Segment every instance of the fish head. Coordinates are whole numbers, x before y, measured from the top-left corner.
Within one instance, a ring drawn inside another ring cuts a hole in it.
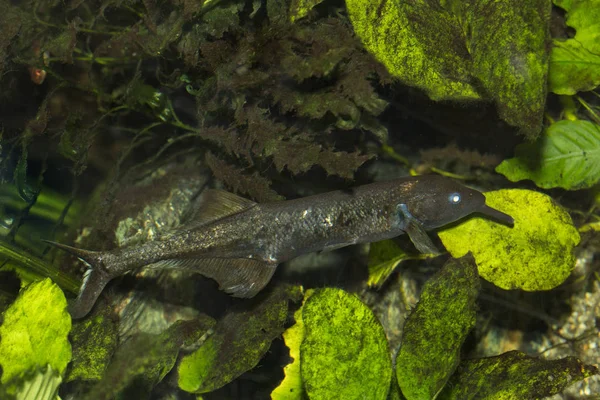
[[[454,222],[476,213],[490,218],[495,221],[512,226],[514,221],[512,217],[487,205],[485,196],[480,192],[463,185],[449,178],[432,175],[420,177],[415,182],[407,202],[407,207],[411,215],[427,230],[435,229]]]

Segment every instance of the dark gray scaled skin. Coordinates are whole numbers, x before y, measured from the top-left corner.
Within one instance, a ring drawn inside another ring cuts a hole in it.
[[[486,205],[483,194],[445,177],[429,175],[375,183],[357,187],[349,191],[335,191],[293,200],[258,204],[225,192],[212,190],[208,201],[225,204],[218,215],[210,207],[206,210],[214,215],[203,215],[200,211],[195,219],[158,239],[140,245],[101,252],[88,251],[52,242],[50,243],[79,257],[91,267],[85,276],[79,296],[69,308],[74,319],[85,316],[90,310],[106,284],[115,277],[137,268],[151,264],[156,268],[180,268],[189,269],[216,280],[222,289],[236,297],[253,297],[269,282],[278,264],[303,254],[392,238],[407,233],[417,248],[421,252],[439,253],[425,232],[448,224],[475,213],[486,215],[497,221],[511,225],[513,221],[511,217]]]

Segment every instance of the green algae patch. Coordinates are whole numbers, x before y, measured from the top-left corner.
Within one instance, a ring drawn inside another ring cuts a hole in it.
[[[438,398],[440,400],[463,400],[478,399],[501,400],[524,399],[540,399],[560,393],[569,385],[598,373],[597,367],[583,364],[577,359],[572,357],[556,360],[546,360],[529,356],[517,351],[511,351],[495,357],[463,361]]]
[[[247,309],[233,309],[218,322],[212,334],[202,345],[199,349],[183,358],[178,368],[178,386],[187,392],[203,393],[212,391],[221,387],[230,382],[245,372],[255,367],[270,347],[272,341],[283,333],[288,313],[288,304],[290,300],[296,301],[301,298],[301,292],[299,287],[279,286],[265,296],[256,299],[253,307],[247,310],[248,304],[243,305]]]
[[[572,95],[579,91],[586,91],[591,90],[600,85],[600,8],[597,0],[554,0],[555,4],[566,11],[566,24],[575,30],[575,37],[567,39],[554,39],[550,59],[550,66],[548,80],[550,90],[557,94]]]
[[[300,347],[305,335],[305,327],[302,318],[302,306],[294,314],[295,324],[286,330],[283,334],[283,338],[287,347],[289,348],[290,357],[293,361],[284,367],[284,371],[285,377],[278,387],[274,389],[271,395],[271,400],[303,400],[305,396],[301,374],[301,358]],[[305,294],[304,299],[304,303],[314,291],[309,289]]]
[[[600,126],[590,121],[578,120],[562,120],[549,126],[537,141],[518,145],[515,151],[515,157],[504,161],[495,170],[514,182],[526,179],[532,180],[537,186],[544,188],[554,188],[559,187],[570,190],[589,188],[600,181]]]
[[[354,295],[337,288],[317,289],[307,300],[302,310],[302,318],[304,322],[305,336],[300,348],[301,358],[301,372],[306,392],[311,399],[386,399],[390,387],[392,368],[387,342],[383,328],[371,310]]]
[[[387,69],[390,73],[404,83],[422,89],[434,100],[482,100],[495,102],[501,118],[510,124],[519,127],[528,137],[534,138],[540,133],[546,94],[546,81],[548,66],[548,29],[551,7],[550,0],[536,0],[525,2],[519,0],[462,2],[458,1],[441,2],[386,0],[369,1],[361,0],[346,0],[347,9],[355,31],[366,47]]]
[[[100,380],[104,375],[106,369],[117,346],[118,338],[118,330],[116,322],[111,318],[104,315],[97,315],[92,318],[88,318],[74,323],[71,333],[71,342],[73,345],[73,356],[71,365],[66,378],[67,382],[79,379],[82,380]]]
[[[575,264],[573,249],[580,241],[580,237],[568,213],[547,195],[529,190],[511,189],[484,193],[488,205],[512,216],[515,222],[512,228],[481,217],[474,217],[459,225],[439,231],[439,235],[444,245],[453,257],[460,257],[471,251],[477,263],[480,276],[499,287],[507,290],[518,289],[529,291],[549,290],[559,285],[566,280]]]
[[[0,326],[0,365],[2,369],[1,383],[4,384],[13,378],[31,370],[44,367],[50,365],[57,373],[62,374],[71,359],[71,346],[68,340],[68,335],[71,328],[71,319],[66,309],[67,303],[64,295],[60,288],[49,279],[45,279],[29,285],[21,291],[14,303],[4,312],[2,326]]]
[[[407,400],[433,399],[444,386],[460,362],[460,349],[466,337],[476,323],[476,301],[480,288],[479,276],[472,256],[466,256],[460,259],[452,259],[433,277],[425,283],[419,302],[406,320],[402,342],[396,361],[396,377],[402,393]]]
[[[368,278],[367,285],[370,287],[381,287],[402,261],[412,259],[405,251],[392,240],[385,240],[377,242],[371,243],[369,251],[368,264]]]
[[[85,398],[96,400],[108,400],[116,398],[119,393],[125,398],[148,398],[152,388],[166,376],[174,366],[181,347],[191,345],[198,341],[204,333],[214,325],[214,319],[207,317],[186,321],[177,321],[159,335],[144,333],[134,336],[120,347],[111,361],[102,379],[95,384]]]

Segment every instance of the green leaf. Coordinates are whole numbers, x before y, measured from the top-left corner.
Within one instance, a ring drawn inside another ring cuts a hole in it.
[[[92,318],[88,318],[74,323],[71,335],[71,341],[73,345],[73,358],[66,381],[68,382],[76,379],[87,380],[100,380],[104,375],[106,369],[116,348],[118,339],[118,331],[116,323],[113,319],[103,315],[98,315]]]
[[[369,275],[367,283],[369,287],[381,287],[393,272],[400,262],[412,258],[392,240],[386,240],[382,241],[376,242],[370,244],[368,265]]]
[[[519,289],[530,291],[548,290],[556,287],[566,280],[575,264],[573,250],[581,238],[568,213],[547,195],[529,190],[511,189],[485,193],[486,203],[490,206],[510,215],[514,218],[514,227],[509,227],[481,217],[473,217],[459,225],[439,231],[439,236],[444,245],[453,257],[460,257],[471,251],[476,261],[481,277],[501,288],[508,290]]]
[[[86,398],[95,400],[112,399],[131,384],[135,385],[131,393],[127,394],[122,398],[144,398],[157,383],[161,381],[174,365],[182,346],[189,346],[197,342],[206,331],[214,324],[214,319],[207,317],[186,321],[179,320],[162,333],[157,335],[142,333],[130,339],[118,350],[106,371],[102,380],[97,383],[87,395]]]
[[[386,399],[390,386],[392,371],[389,349],[383,328],[371,310],[355,296],[340,289],[330,288],[316,290],[307,300],[302,310],[302,317],[305,328],[305,338],[301,345],[301,374],[308,397],[312,399]]]
[[[252,308],[244,310],[232,310],[217,323],[213,333],[203,344],[199,349],[183,358],[178,368],[178,383],[180,388],[188,392],[203,393],[212,391],[221,387],[257,365],[260,360],[268,350],[272,341],[283,333],[284,327],[288,312],[288,301],[297,299],[300,295],[299,287],[280,287],[276,288],[265,297],[259,297]]]
[[[554,93],[566,95],[572,95],[579,91],[591,90],[600,85],[600,2],[596,0],[553,0],[556,5],[566,10],[566,24],[576,30],[575,37],[566,40],[560,39],[554,39],[550,58],[549,79],[549,89]]]
[[[33,369],[44,367],[49,364],[57,373],[62,374],[71,358],[71,346],[67,337],[71,327],[71,319],[66,309],[67,303],[63,292],[49,278],[31,284],[22,290],[16,300],[3,314],[3,323],[0,329],[0,363],[3,373],[0,381],[4,384],[14,377]]]
[[[406,84],[421,88],[434,100],[493,100],[496,104],[500,117],[510,124],[519,127],[528,137],[536,137],[540,131],[545,103],[548,60],[547,39],[551,5],[550,0],[537,0],[525,2],[518,0],[495,1],[485,0],[464,2],[455,0],[444,2],[419,0],[408,2],[396,0],[386,1],[346,0],[349,15],[355,31],[369,51],[384,64],[390,73]]]
[[[600,181],[600,126],[589,121],[578,120],[574,121],[564,120],[552,124],[536,142],[521,144],[515,149],[515,157],[504,161],[495,170],[504,175],[510,180],[514,182],[526,179],[532,179],[538,187],[549,188],[559,187],[570,190],[588,188]]]
[[[459,259],[452,259],[433,277],[425,283],[420,299],[416,307],[406,320],[402,342],[396,361],[396,369],[397,379],[403,395],[409,400],[426,399],[433,399],[443,387],[460,362],[460,349],[466,337],[476,323],[476,301],[480,288],[480,281],[474,261],[470,255]]]
[[[573,356],[557,360],[546,360],[528,356],[518,351],[511,351],[495,357],[463,361],[438,398],[440,400],[463,400],[478,399],[501,400],[524,399],[538,399],[560,393],[569,385],[598,373],[597,367],[583,364]]]
[[[301,358],[300,347],[305,336],[305,330],[304,323],[302,319],[302,308],[299,308],[294,315],[296,323],[282,334],[286,345],[289,349],[289,354],[293,361],[284,367],[284,371],[285,377],[278,387],[274,389],[271,395],[271,400],[303,400],[305,396],[301,374]],[[310,290],[305,293],[304,303],[314,291]]]

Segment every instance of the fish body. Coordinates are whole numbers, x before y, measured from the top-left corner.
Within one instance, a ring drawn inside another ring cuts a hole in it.
[[[78,297],[69,309],[74,318],[83,317],[88,313],[106,284],[113,278],[140,267],[148,265],[158,268],[180,268],[189,269],[216,280],[222,289],[236,297],[252,297],[269,282],[278,264],[307,253],[392,238],[407,233],[420,252],[438,253],[425,231],[446,225],[474,213],[481,213],[508,224],[512,224],[511,217],[487,206],[483,194],[445,177],[430,175],[369,184],[346,191],[335,191],[292,200],[258,204],[227,192],[216,190],[207,190],[202,206],[190,215],[188,222],[155,240],[140,245],[99,252],[85,250],[50,242],[54,245],[72,253],[90,265]]]

